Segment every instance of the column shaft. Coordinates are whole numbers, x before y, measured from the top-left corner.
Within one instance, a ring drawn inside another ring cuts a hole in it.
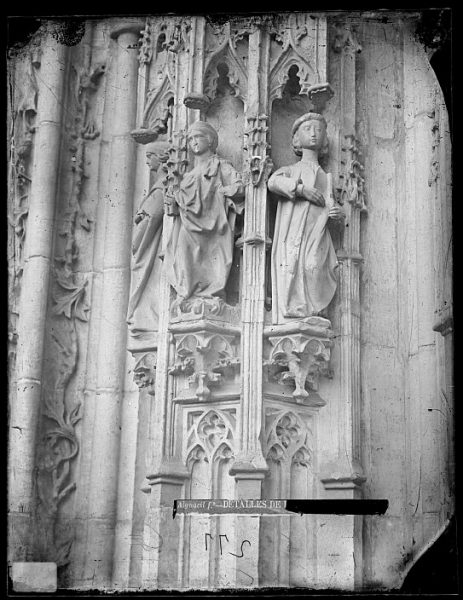
[[[87,547],[86,579],[93,573],[92,586],[97,588],[111,585],[114,547],[114,531],[117,508],[121,406],[124,388],[127,332],[126,317],[130,280],[130,257],[132,202],[136,153],[130,131],[134,128],[136,115],[138,63],[137,56],[137,40],[143,23],[132,23],[128,26],[119,27],[111,36],[117,40],[115,62],[117,90],[114,105],[113,124],[110,157],[109,195],[103,201],[107,201],[105,216],[101,321],[99,327],[98,368],[95,408],[95,438],[93,442],[93,458],[89,486],[89,528]]]
[[[245,469],[266,471],[267,467],[260,444],[260,432],[262,424],[263,398],[262,375],[263,353],[263,332],[265,289],[266,200],[267,196],[266,177],[261,177],[257,184],[251,180],[247,186],[244,231],[242,317],[242,387],[239,428],[240,448],[233,469],[233,474]],[[246,115],[249,128],[248,155],[253,153],[252,146],[253,140],[258,148],[263,150],[261,169],[265,170],[266,126],[262,131],[259,126],[260,117],[267,112],[268,96],[266,83],[268,70],[267,66],[269,49],[268,34],[257,28],[249,37],[248,95],[250,100]]]
[[[43,43],[43,51],[39,76],[39,89],[37,115],[38,127],[36,133],[27,233],[18,325],[18,338],[16,364],[17,374],[17,390],[10,409],[10,429],[9,506],[13,531],[10,548],[13,559],[19,559],[31,550],[28,544],[20,541],[18,526],[27,537],[34,531],[31,525],[31,514],[33,509],[35,452],[37,425],[40,409],[44,339],[54,229],[56,188],[59,169],[63,91],[66,68],[67,47],[59,44],[49,33]]]

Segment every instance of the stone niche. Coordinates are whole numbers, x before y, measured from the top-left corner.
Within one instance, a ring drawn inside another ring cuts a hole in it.
[[[443,95],[429,61],[432,52],[418,40],[421,12],[352,13],[340,11],[230,16],[227,21],[201,16],[144,16],[84,20],[77,32],[64,20],[45,21],[25,46],[10,54],[8,118],[10,139],[8,213],[9,306],[9,562],[15,563],[54,563],[59,589],[121,591],[280,587],[355,591],[399,589],[410,568],[445,529],[454,512],[452,342],[451,154],[448,116]],[[385,514],[296,514],[261,510],[272,500],[389,500]],[[175,500],[247,501],[256,511],[173,512]]]

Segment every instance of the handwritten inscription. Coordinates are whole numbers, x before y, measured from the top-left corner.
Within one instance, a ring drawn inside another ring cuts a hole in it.
[[[247,543],[251,547],[251,542],[246,539],[241,542],[240,550],[241,554],[239,555],[232,552],[227,553],[238,558],[244,557],[243,545]],[[227,542],[229,542],[227,534],[219,534],[219,540],[220,554],[223,555],[222,538],[225,538]],[[211,541],[215,538],[209,533],[205,533],[205,550],[208,551],[208,537]]]

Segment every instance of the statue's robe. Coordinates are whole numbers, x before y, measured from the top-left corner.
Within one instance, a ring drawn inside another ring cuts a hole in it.
[[[158,305],[160,273],[162,266],[162,262],[160,258],[164,210],[164,189],[160,177],[139,206],[138,213],[143,215],[143,219],[135,225],[132,246],[132,267],[131,291],[128,308],[127,320],[132,337],[140,337],[146,332],[158,331]]]
[[[213,155],[205,163],[197,165],[183,176],[176,198],[179,209],[179,216],[175,221],[170,238],[167,243],[165,260],[167,277],[179,298],[186,299],[193,297],[225,297],[225,288],[232,264],[234,239],[234,225],[236,214],[242,212],[242,206],[237,199],[243,195],[243,186],[240,175],[229,162]]]
[[[335,250],[327,226],[328,214],[332,204],[332,190],[327,175],[316,162],[302,160],[295,164],[280,168],[269,178],[268,187],[270,191],[280,196],[277,210],[272,253],[272,322],[278,324],[296,318],[305,318],[319,313],[328,306],[334,295],[337,283],[336,271],[337,261]],[[296,197],[296,186],[301,181],[305,187],[316,187],[325,197],[325,206],[321,207],[303,198]]]

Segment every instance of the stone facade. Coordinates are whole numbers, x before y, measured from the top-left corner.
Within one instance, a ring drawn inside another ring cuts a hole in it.
[[[66,589],[129,590],[283,587],[355,590],[398,588],[414,563],[445,528],[454,511],[452,343],[452,286],[450,133],[445,102],[424,47],[415,39],[419,13],[311,13],[232,17],[225,23],[200,16],[90,19],[78,44],[65,45],[62,24],[46,22],[22,51],[10,60],[9,161],[9,490],[10,562],[57,563],[59,586]],[[390,505],[383,515],[179,514],[172,518],[174,499],[387,499]]]

